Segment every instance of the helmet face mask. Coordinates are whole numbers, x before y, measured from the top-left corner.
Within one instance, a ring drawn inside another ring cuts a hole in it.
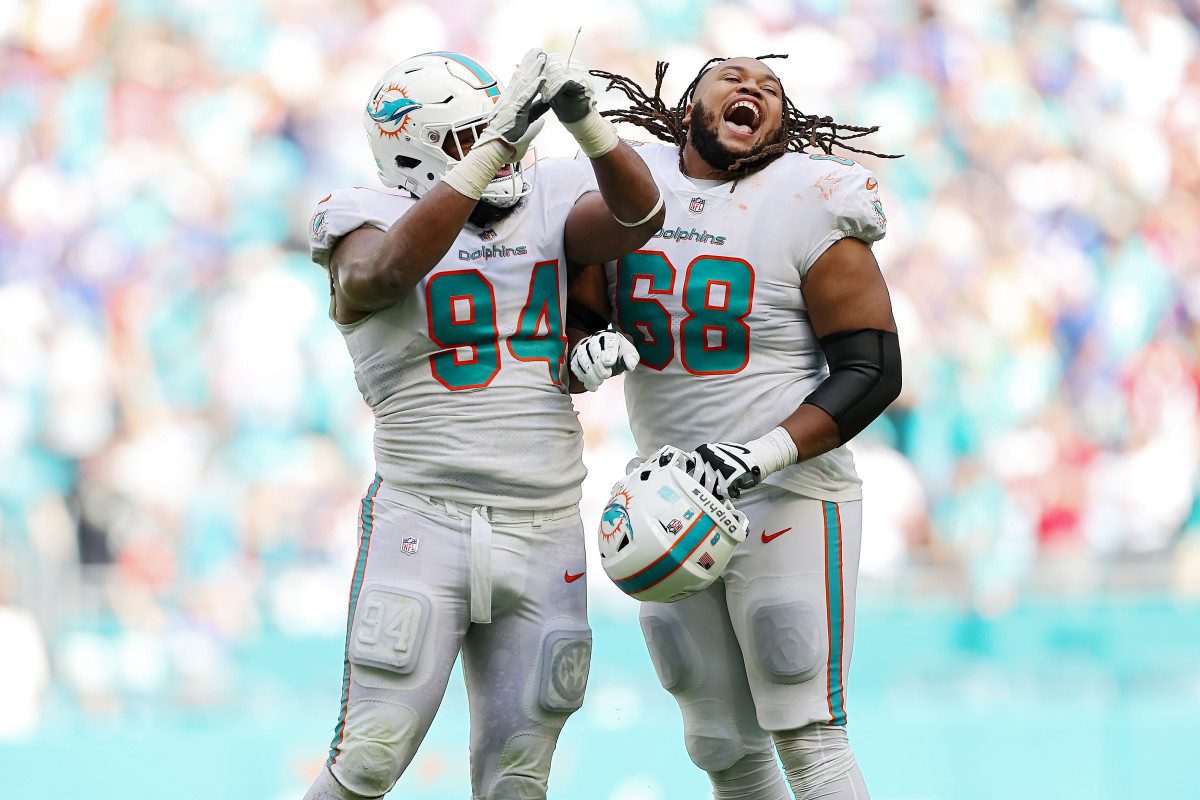
[[[704,590],[720,576],[737,546],[746,537],[747,519],[729,503],[720,501],[674,463],[658,466],[657,457],[646,462],[618,485],[603,513],[598,533],[599,550],[605,572],[622,591],[638,600],[658,602],[673,602]]]
[[[472,129],[477,135],[491,119],[502,91],[500,83],[485,69],[468,57],[453,53],[438,52],[413,57],[391,68],[377,83],[364,110],[363,122],[382,183],[387,186],[404,189],[419,197],[424,196],[458,161],[464,148],[459,134]],[[513,164],[507,174],[492,180],[480,200],[501,207],[511,206],[533,189],[519,164]]]

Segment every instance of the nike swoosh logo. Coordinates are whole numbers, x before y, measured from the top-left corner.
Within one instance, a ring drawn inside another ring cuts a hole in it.
[[[793,528],[789,527],[769,535],[763,530],[761,537],[763,543],[768,543],[779,536],[791,530]]]
[[[585,572],[581,572],[577,574],[571,575],[568,570],[564,570],[564,580],[568,583],[573,582],[584,576]]]
[[[871,190],[875,189],[877,185],[876,181],[868,179],[866,183],[866,189]]]

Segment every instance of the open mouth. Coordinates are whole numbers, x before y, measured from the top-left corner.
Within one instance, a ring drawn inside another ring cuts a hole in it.
[[[513,174],[513,169],[511,164],[505,164],[494,174],[493,180],[509,177]]]
[[[724,121],[727,129],[739,135],[748,136],[753,134],[758,130],[760,122],[760,113],[756,105],[746,100],[739,100],[729,107],[724,114]]]

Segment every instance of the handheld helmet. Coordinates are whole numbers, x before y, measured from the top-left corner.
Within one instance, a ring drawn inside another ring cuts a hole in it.
[[[747,518],[727,501],[720,501],[672,460],[655,457],[645,462],[616,486],[603,513],[598,533],[599,550],[605,572],[623,592],[641,601],[674,602],[706,589],[722,574],[738,544],[746,538]]]
[[[443,149],[449,139],[453,140],[452,151],[462,155],[457,134],[468,129],[481,129],[491,120],[503,88],[492,74],[471,58],[452,52],[432,52],[410,58],[389,69],[377,83],[364,110],[363,122],[382,184],[405,189],[421,198],[459,161]],[[511,206],[532,190],[520,164],[512,164],[507,174],[492,181],[480,199],[500,207]]]

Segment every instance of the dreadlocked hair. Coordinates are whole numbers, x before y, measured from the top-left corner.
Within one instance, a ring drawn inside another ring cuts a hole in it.
[[[698,83],[713,64],[727,60],[724,56],[707,60],[673,108],[668,108],[661,95],[663,82],[669,63],[657,61],[654,92],[652,96],[629,77],[594,69],[590,74],[609,81],[605,89],[617,89],[632,103],[628,108],[603,111],[602,115],[616,122],[625,122],[641,128],[659,139],[679,146],[681,171],[689,126],[683,122],[688,104],[692,104]],[[733,162],[727,172],[741,178],[766,166],[787,151],[804,152],[819,150],[829,156],[834,148],[884,158],[900,158],[900,155],[884,154],[858,148],[847,143],[876,132],[880,126],[865,127],[838,124],[831,117],[803,114],[782,91],[783,119],[783,134],[781,139]],[[760,61],[788,57],[784,54],[769,54],[756,58]]]

